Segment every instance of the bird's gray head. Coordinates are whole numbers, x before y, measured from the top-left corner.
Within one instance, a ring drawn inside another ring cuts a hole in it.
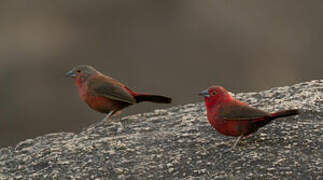
[[[87,65],[79,65],[75,67],[72,70],[68,71],[65,75],[74,79],[79,80],[83,82],[93,75],[99,73],[96,69],[91,66]]]

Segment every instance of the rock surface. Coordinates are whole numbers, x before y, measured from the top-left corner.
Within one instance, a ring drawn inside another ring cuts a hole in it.
[[[261,129],[255,135],[245,138],[233,151],[230,148],[235,138],[222,136],[212,129],[206,118],[204,105],[200,103],[174,107],[167,109],[115,119],[111,122],[99,122],[86,129],[79,134],[69,133],[55,133],[32,139],[25,140],[14,147],[0,148],[0,179],[96,179],[193,179],[197,178],[210,179],[323,179],[323,138],[322,134],[323,130],[323,80],[317,80],[289,86],[273,88],[262,92],[243,93],[235,94],[235,97],[255,107],[270,111],[276,111],[281,109],[300,108],[302,113],[298,116],[280,119]]]

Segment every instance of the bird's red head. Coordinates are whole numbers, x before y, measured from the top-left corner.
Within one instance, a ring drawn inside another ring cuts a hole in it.
[[[200,93],[201,96],[204,96],[204,100],[207,107],[210,107],[217,104],[223,102],[221,101],[227,100],[232,98],[228,91],[221,86],[212,86],[207,89],[201,92]]]
[[[96,70],[96,69],[91,66],[87,65],[80,65],[75,67],[71,70],[69,71],[65,74],[68,78],[69,77],[73,78],[76,85],[81,86],[86,80],[94,75],[101,73]]]

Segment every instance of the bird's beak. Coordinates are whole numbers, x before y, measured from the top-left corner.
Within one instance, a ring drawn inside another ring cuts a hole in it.
[[[198,94],[205,97],[209,97],[209,94],[207,89],[202,91]]]
[[[76,76],[74,72],[71,70],[66,73],[65,74],[66,77],[70,77],[74,78]]]

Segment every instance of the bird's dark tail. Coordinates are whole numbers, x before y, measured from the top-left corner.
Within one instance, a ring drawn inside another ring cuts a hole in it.
[[[299,114],[299,111],[297,109],[293,109],[291,110],[285,110],[273,113],[270,116],[266,117],[265,118],[265,119],[261,121],[258,121],[254,124],[256,129],[259,129],[257,128],[262,127],[266,125],[267,124],[268,124],[273,120],[277,118],[290,116]]]
[[[299,114],[299,111],[297,109],[293,109],[291,110],[285,110],[277,112],[271,114],[271,118],[275,119],[277,118],[290,116]]]
[[[150,95],[142,94],[138,94],[140,95],[136,95],[135,98],[137,103],[145,101],[153,102],[158,103],[164,103],[168,104],[171,103],[172,99],[168,97],[156,95]]]

